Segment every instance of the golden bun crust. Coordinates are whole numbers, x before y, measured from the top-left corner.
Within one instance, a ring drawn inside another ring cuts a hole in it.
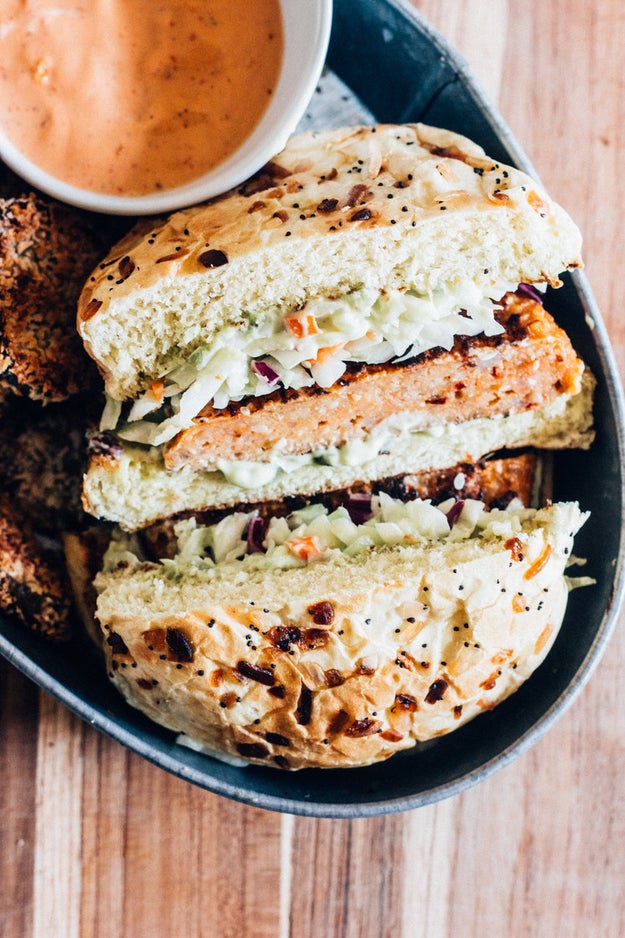
[[[129,703],[160,724],[190,739],[195,745],[260,764],[286,769],[360,766],[388,758],[396,752],[452,730],[503,700],[528,678],[545,657],[560,627],[568,598],[563,573],[574,535],[584,520],[576,504],[560,504],[526,515],[520,526],[504,520],[486,536],[404,548],[380,549],[352,558],[340,557],[297,569],[248,573],[232,564],[216,579],[195,568],[173,573],[171,566],[131,563],[97,577],[98,610],[110,678]]]
[[[487,291],[500,282],[545,281],[557,286],[560,271],[580,265],[580,232],[562,209],[527,174],[489,159],[480,147],[458,134],[419,124],[348,128],[299,135],[261,172],[241,188],[204,205],[180,211],[162,222],[144,222],[115,246],[84,286],[78,306],[78,328],[87,350],[99,366],[111,396],[127,400],[227,324],[260,321],[268,309],[297,307],[312,297],[341,294],[363,284],[377,289],[407,287],[426,290],[469,279]]]

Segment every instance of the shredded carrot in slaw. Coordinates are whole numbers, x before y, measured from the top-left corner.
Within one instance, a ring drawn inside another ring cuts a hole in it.
[[[346,343],[344,341],[333,346],[324,347],[319,349],[315,358],[310,360],[310,363],[323,364],[336,354],[336,352],[343,348]]]
[[[525,611],[525,603],[521,596],[515,595],[512,601],[512,608],[515,613],[520,613]]]
[[[553,629],[551,625],[547,624],[539,636],[534,646],[534,654],[540,653],[545,646],[547,642],[551,636]]]
[[[548,562],[552,552],[550,544],[546,544],[542,552],[524,573],[524,579],[528,580],[531,579],[541,571]]]
[[[151,383],[151,392],[155,400],[159,403],[163,401],[165,385],[163,380],[158,380]]]
[[[323,555],[323,549],[319,540],[316,536],[308,536],[289,539],[286,543],[286,546],[297,558],[306,562],[316,559]]]
[[[315,316],[310,314],[295,316],[287,316],[284,320],[287,330],[296,338],[301,338],[319,333],[319,328]]]

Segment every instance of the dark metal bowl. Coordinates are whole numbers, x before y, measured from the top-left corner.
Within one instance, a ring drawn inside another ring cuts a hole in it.
[[[556,498],[575,499],[593,514],[576,541],[576,553],[589,558],[586,572],[597,579],[596,586],[573,592],[562,630],[545,663],[515,695],[496,708],[449,735],[400,754],[385,763],[357,770],[307,770],[291,774],[258,767],[237,768],[177,745],[171,733],[156,726],[126,704],[108,682],[98,655],[81,639],[64,648],[50,647],[9,621],[1,622],[0,651],[29,677],[89,723],[160,767],[215,793],[264,808],[311,816],[358,817],[415,808],[462,791],[505,765],[536,741],[576,697],[596,664],[608,640],[623,592],[621,549],[623,525],[623,395],[606,332],[584,275],[565,275],[565,287],[552,294],[550,307],[598,379],[596,406],[597,440],[589,452],[559,454],[554,471]],[[362,0],[335,0],[334,22],[328,62],[331,69],[379,120],[390,122],[420,121],[453,129],[475,139],[493,157],[533,172],[510,132],[476,86],[464,61],[411,9],[394,0],[372,3]]]

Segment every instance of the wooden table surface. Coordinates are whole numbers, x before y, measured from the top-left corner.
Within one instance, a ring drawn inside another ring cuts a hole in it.
[[[586,688],[546,737],[498,774],[463,795],[409,813],[353,821],[292,818],[233,803],[169,776],[83,724],[3,661],[0,665],[0,934],[9,938],[42,938],[166,936],[238,938],[334,938],[408,938],[482,935],[615,938],[625,931],[625,707],[618,677],[625,664],[625,629],[617,627],[609,648]],[[622,310],[624,188],[620,177],[625,149],[625,2],[617,0],[572,3],[565,0],[414,0],[415,5],[463,54],[525,148],[552,194],[565,205],[584,231],[586,266],[614,345],[621,372],[625,363],[625,328]]]

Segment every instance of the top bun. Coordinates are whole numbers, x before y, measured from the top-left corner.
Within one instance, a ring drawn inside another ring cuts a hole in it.
[[[436,290],[471,280],[486,295],[503,283],[546,282],[558,286],[561,271],[580,265],[581,234],[566,213],[526,174],[488,158],[479,146],[457,134],[419,124],[348,128],[298,136],[270,163],[244,186],[204,205],[180,211],[164,221],[139,225],[115,247],[91,276],[79,299],[78,328],[87,350],[99,365],[109,394],[120,400],[130,399],[215,336],[223,326],[261,321],[277,307],[286,313],[315,297],[338,296],[356,288]]]

